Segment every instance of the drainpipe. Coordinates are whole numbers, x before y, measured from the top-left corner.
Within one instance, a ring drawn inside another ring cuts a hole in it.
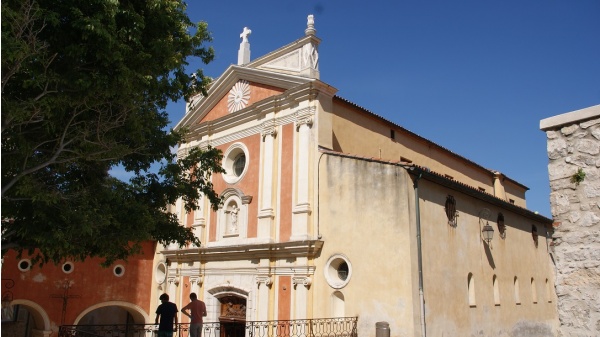
[[[419,286],[420,305],[421,313],[421,336],[426,337],[425,314],[425,306],[423,284],[422,256],[421,239],[420,212],[419,201],[418,182],[421,178],[423,173],[421,170],[418,175],[414,181],[415,203],[416,222],[417,238],[418,260]],[[410,170],[414,170],[416,168],[411,166]]]

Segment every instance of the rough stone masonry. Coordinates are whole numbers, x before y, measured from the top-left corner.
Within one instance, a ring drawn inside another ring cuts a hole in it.
[[[600,336],[600,154],[600,105],[545,119],[540,122],[540,128],[547,134],[547,152],[549,160],[548,168],[551,192],[550,196],[551,210],[555,228],[552,244],[552,253],[556,269],[555,287],[558,298],[558,311],[560,323],[559,336]]]

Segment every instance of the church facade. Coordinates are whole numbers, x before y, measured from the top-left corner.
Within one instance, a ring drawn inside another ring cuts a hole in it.
[[[256,321],[358,316],[358,335],[373,336],[376,322],[387,322],[392,336],[462,336],[480,334],[487,336],[552,336],[556,333],[557,318],[552,265],[548,248],[553,221],[526,209],[525,186],[496,171],[489,170],[336,95],[336,88],[320,80],[318,45],[313,18],[309,16],[305,36],[256,60],[249,60],[248,28],[243,31],[237,65],[231,65],[212,85],[207,96],[192,100],[177,127],[190,129],[189,140],[178,149],[183,156],[191,147],[215,147],[223,151],[226,174],[213,177],[214,186],[224,199],[217,213],[210,211],[207,201],[200,201],[200,209],[186,215],[179,204],[175,206],[183,225],[192,227],[203,243],[201,248],[164,247],[156,256],[156,270],[162,275],[151,297],[167,291],[172,297],[185,299],[190,290],[201,294],[208,306],[208,321],[219,321],[227,305],[243,309],[245,320]],[[484,237],[491,230],[495,233],[491,239]]]
[[[91,261],[36,270],[25,267],[15,256],[5,257],[1,274],[17,282],[11,287],[13,303],[30,311],[34,336],[51,336],[60,324],[85,325],[101,324],[152,323],[159,296],[165,292],[181,309],[193,291],[207,304],[207,322],[220,322],[233,328],[252,321],[279,321],[341,317],[358,317],[357,335],[362,337],[375,336],[377,323],[388,328],[391,336],[555,336],[558,324],[553,268],[549,248],[553,221],[526,209],[525,194],[527,187],[497,171],[490,170],[336,95],[337,89],[320,79],[318,47],[321,41],[316,35],[313,17],[309,16],[304,37],[251,61],[247,27],[243,30],[237,65],[231,65],[211,86],[206,97],[196,97],[187,104],[185,115],[176,127],[189,129],[188,140],[177,149],[182,156],[193,147],[216,147],[222,151],[225,174],[212,176],[212,184],[223,200],[217,212],[211,210],[208,200],[200,199],[198,210],[187,214],[180,203],[171,206],[183,225],[192,228],[203,244],[199,247],[157,246],[149,243],[140,257],[103,269]]]

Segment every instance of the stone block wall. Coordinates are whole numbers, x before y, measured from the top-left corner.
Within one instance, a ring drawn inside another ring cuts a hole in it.
[[[600,155],[600,105],[549,118],[541,121],[540,126],[547,136],[547,150],[549,161],[548,168],[551,192],[550,196],[551,210],[555,228],[552,244],[553,256],[556,268],[556,290],[560,325],[559,336],[600,336]],[[583,181],[577,182],[572,178],[581,169],[585,174]]]

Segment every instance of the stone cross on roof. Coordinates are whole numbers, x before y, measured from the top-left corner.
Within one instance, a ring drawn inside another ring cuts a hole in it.
[[[240,34],[240,38],[242,38],[242,43],[244,42],[248,42],[248,37],[252,32],[248,27],[244,27],[243,30],[244,31]]]
[[[251,30],[247,27],[244,27],[243,31],[240,35],[240,38],[242,38],[242,42],[240,44],[240,48],[238,52],[238,65],[242,65],[250,62],[250,45],[248,40],[248,36],[251,34]]]

